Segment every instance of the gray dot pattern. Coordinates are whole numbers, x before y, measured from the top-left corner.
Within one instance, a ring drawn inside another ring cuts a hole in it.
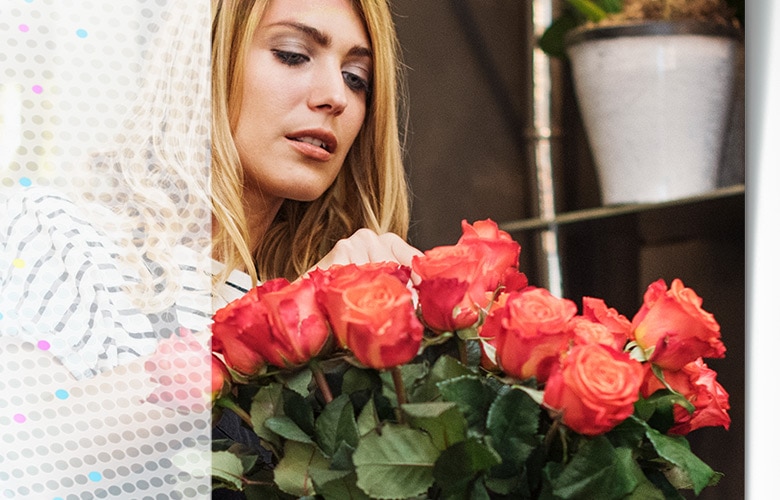
[[[102,155],[106,147],[133,141],[148,130],[132,121],[143,111],[149,75],[167,73],[156,57],[176,46],[160,45],[170,26],[181,20],[182,32],[203,31],[202,43],[186,50],[202,67],[197,79],[209,73],[208,1],[201,0],[13,0],[0,7],[0,163],[0,497],[45,500],[210,498],[210,355],[207,332],[212,309],[211,276],[202,263],[209,256],[210,214],[207,204],[185,210],[179,200],[192,198],[169,179],[172,203],[148,207],[156,218],[176,221],[165,227],[180,230],[157,254],[148,234],[104,225],[118,207],[127,207],[128,217],[144,210],[133,204],[123,174],[110,169],[116,163]],[[135,294],[147,273],[155,279],[176,279],[175,298],[154,309]],[[200,166],[199,176],[208,171],[208,146],[203,140],[186,145],[186,163]],[[173,113],[205,107],[185,90],[169,108]],[[147,182],[158,187],[166,181],[152,175],[165,158],[149,157],[138,167],[150,171]],[[125,250],[129,244],[145,249],[137,260]],[[75,202],[86,193],[91,205]]]

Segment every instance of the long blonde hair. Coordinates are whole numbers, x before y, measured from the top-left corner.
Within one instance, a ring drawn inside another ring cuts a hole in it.
[[[213,238],[214,253],[226,264],[227,271],[243,268],[257,281],[277,277],[297,278],[318,261],[340,239],[347,237],[362,226],[380,233],[393,232],[406,239],[409,221],[408,187],[402,159],[402,147],[399,123],[405,123],[403,77],[399,46],[389,6],[385,0],[352,0],[364,20],[373,52],[374,70],[372,87],[364,123],[333,185],[317,200],[310,202],[285,200],[275,218],[261,239],[258,248],[249,248],[250,232],[242,202],[244,176],[232,137],[242,97],[243,70],[249,43],[270,0],[212,0],[212,188],[213,212],[217,225]]]

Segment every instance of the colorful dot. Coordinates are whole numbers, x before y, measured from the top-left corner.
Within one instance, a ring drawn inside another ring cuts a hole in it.
[[[21,414],[15,414],[13,417],[14,421],[15,421],[18,423],[23,423],[27,420],[26,419],[25,415]]]
[[[59,399],[63,400],[67,399],[69,396],[68,390],[60,389],[56,391],[55,392],[55,396]]]
[[[4,319],[3,318],[3,315],[0,311],[0,320]]]
[[[20,185],[24,186],[25,187],[29,187],[32,183],[31,179],[27,177],[21,177],[19,181]]]
[[[37,344],[38,348],[45,351],[50,349],[50,343],[45,340],[40,340]]]
[[[88,34],[86,30],[82,29],[78,29],[76,32],[76,35],[81,38],[86,38]]]
[[[102,479],[102,475],[98,472],[94,471],[88,474],[89,479],[94,482],[98,482]]]
[[[33,85],[32,87],[32,91],[37,94],[40,94],[43,90],[42,86],[38,85]]]
[[[20,258],[17,258],[12,261],[12,265],[17,268],[23,268],[25,265],[26,264],[24,260]]]
[[[19,28],[20,31],[24,32],[28,32],[29,30],[29,26],[25,24],[20,24],[18,28]]]

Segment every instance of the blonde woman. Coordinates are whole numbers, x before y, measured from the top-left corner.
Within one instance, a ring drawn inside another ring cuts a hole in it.
[[[229,270],[238,269],[249,274],[254,282],[276,277],[295,279],[316,265],[323,267],[336,263],[392,260],[408,264],[418,251],[404,242],[409,224],[408,196],[399,135],[399,49],[389,6],[386,1],[364,0],[212,0],[212,140],[213,254]]]

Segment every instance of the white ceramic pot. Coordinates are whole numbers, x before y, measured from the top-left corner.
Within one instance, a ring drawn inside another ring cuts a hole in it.
[[[663,22],[659,21],[576,30],[567,37],[567,52],[571,62],[575,91],[596,166],[604,204],[665,201],[699,194],[715,188],[728,119],[730,115],[736,56],[740,40],[738,31],[724,26],[690,22]]]

